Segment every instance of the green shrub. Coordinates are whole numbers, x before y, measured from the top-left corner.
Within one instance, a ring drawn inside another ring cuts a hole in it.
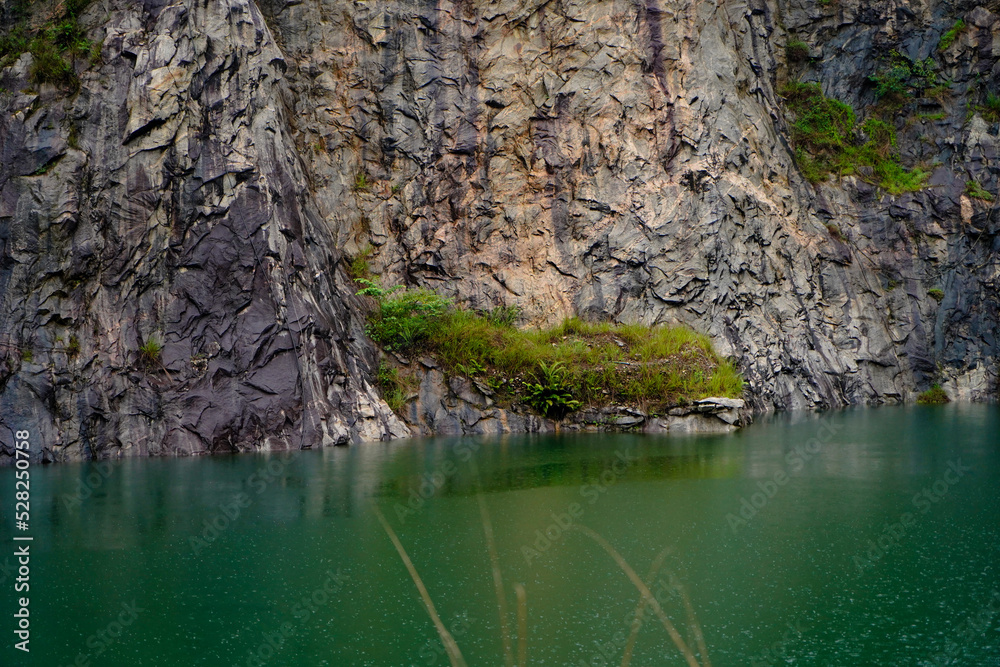
[[[809,56],[809,47],[807,43],[798,40],[788,41],[785,47],[786,56],[789,61],[794,62],[802,62],[808,60]]]
[[[885,112],[899,107],[912,96],[911,90],[918,90],[922,96],[943,97],[947,86],[938,81],[937,66],[932,57],[921,60],[911,60],[897,50],[892,50],[886,60],[886,66],[868,78],[876,84],[876,94],[880,99],[880,105]]]
[[[984,188],[975,180],[970,180],[966,182],[965,194],[971,197],[990,202],[994,201],[994,196]]]
[[[78,337],[75,335],[71,335],[66,349],[67,355],[72,358],[78,355],[81,348]]]
[[[939,288],[933,288],[928,290],[928,295],[935,299],[936,301],[941,302],[945,295],[943,290]]]
[[[888,97],[893,98],[904,98],[909,96],[908,84],[911,74],[911,70],[904,65],[896,65],[868,77],[876,84],[876,95],[880,98]]]
[[[33,360],[33,352],[31,348],[26,347],[21,350],[21,357],[24,362],[31,363]]]
[[[563,363],[558,361],[550,365],[540,362],[535,377],[535,382],[524,382],[526,391],[525,398],[526,402],[544,416],[559,418],[580,408],[583,403],[573,399],[571,384],[568,377],[568,372]]]
[[[960,34],[966,29],[966,24],[962,19],[958,19],[950,29],[943,34],[938,43],[938,51],[946,51],[955,41]]]
[[[945,391],[938,384],[934,384],[931,388],[918,395],[917,403],[925,405],[944,404],[950,402],[950,399]]]
[[[894,194],[921,189],[929,173],[919,168],[907,169],[900,165],[896,153],[896,134],[892,126],[882,120],[870,118],[857,128],[855,114],[850,106],[824,96],[818,84],[796,82],[787,85],[782,92],[795,119],[792,125],[792,138],[796,145],[796,160],[805,178],[813,183],[823,182],[830,174],[847,175],[858,173],[858,167],[871,167],[864,179]],[[860,133],[868,139],[859,146],[855,136]]]

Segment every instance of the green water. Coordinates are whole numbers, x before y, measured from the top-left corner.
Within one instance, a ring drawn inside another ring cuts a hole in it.
[[[952,405],[781,416],[726,436],[678,437],[611,435],[408,441],[284,454],[31,467],[31,655],[13,651],[14,575],[2,575],[2,665],[448,665],[448,660],[415,585],[375,512],[378,507],[401,542],[470,666],[504,666],[503,636],[484,524],[492,527],[515,661],[518,643],[516,583],[526,593],[527,665],[620,665],[639,592],[608,552],[584,531],[555,525],[577,523],[598,533],[644,579],[658,553],[670,549],[648,587],[696,653],[681,591],[687,595],[713,665],[1000,665],[1000,410],[996,406]],[[686,664],[658,617],[645,612],[630,662],[635,667]],[[12,553],[14,470],[0,469],[3,557]]]

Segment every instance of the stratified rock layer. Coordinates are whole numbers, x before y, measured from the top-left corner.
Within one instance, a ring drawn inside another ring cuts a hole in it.
[[[77,64],[82,84],[77,92],[29,84],[30,54],[1,72],[0,163],[0,443],[9,455],[12,430],[28,427],[42,456],[53,458],[315,446],[408,434],[372,387],[377,352],[363,334],[363,310],[339,264],[371,244],[370,264],[386,281],[430,286],[472,307],[519,305],[530,323],[551,322],[570,314],[623,321],[684,323],[709,334],[721,352],[739,359],[754,408],[797,408],[906,400],[935,380],[960,399],[994,397],[997,379],[997,217],[991,204],[963,194],[970,179],[996,194],[997,122],[976,110],[988,91],[998,91],[998,3],[836,0],[832,2],[564,0],[442,2],[325,0],[125,3],[94,3],[80,19],[101,46],[101,65]],[[914,60],[930,57],[952,87],[946,96],[908,103],[896,123],[903,163],[931,167],[930,189],[894,197],[854,176],[810,186],[796,167],[780,85],[791,79],[813,80],[863,115],[877,101],[871,80],[894,48]],[[792,39],[807,42],[810,60],[789,64],[783,46]],[[139,347],[152,338],[164,344],[159,362],[141,363]],[[938,38],[961,16],[969,27],[939,53]]]

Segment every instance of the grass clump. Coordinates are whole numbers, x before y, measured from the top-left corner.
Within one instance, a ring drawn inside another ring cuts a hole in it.
[[[509,306],[500,306],[490,310],[478,311],[478,314],[492,324],[499,327],[514,327],[521,316],[521,309],[515,305]]]
[[[367,192],[370,188],[367,174],[363,170],[356,173],[353,187],[356,192]]]
[[[943,290],[939,288],[933,288],[928,290],[928,295],[935,299],[937,302],[941,302],[944,298],[945,295]]]
[[[383,398],[391,409],[398,414],[403,411],[408,395],[409,385],[396,368],[390,366],[383,361],[378,368],[376,375],[376,382],[382,392]]]
[[[630,404],[657,411],[708,396],[739,397],[744,383],[732,364],[716,355],[708,338],[685,328],[584,322],[573,317],[551,328],[519,330],[513,326],[520,312],[515,309],[497,309],[483,313],[453,308],[451,301],[426,290],[385,289],[365,280],[366,288],[359,293],[373,297],[378,304],[369,321],[369,335],[389,350],[433,356],[448,374],[469,376],[492,390],[500,404],[524,403],[546,416],[560,416],[587,405]]]
[[[67,346],[66,351],[67,355],[71,358],[76,357],[80,352],[81,348],[80,343],[78,338],[75,334],[70,336]]]
[[[953,44],[961,33],[964,32],[967,26],[963,19],[959,19],[953,24],[951,28],[944,33],[940,39],[938,45],[938,51],[945,51]]]
[[[951,401],[950,399],[945,391],[938,384],[934,384],[931,388],[918,395],[917,402],[918,404],[927,405],[932,405],[945,404]]]
[[[149,370],[160,364],[161,354],[163,347],[155,338],[151,337],[138,347],[138,364],[147,370]]]
[[[358,294],[371,297],[377,302],[378,308],[369,320],[368,331],[369,335],[386,349],[392,351],[407,351],[426,341],[432,333],[440,329],[442,317],[451,309],[452,301],[426,289],[405,290],[400,286],[385,289],[368,279],[363,278],[356,281],[365,286]]]
[[[785,50],[787,59],[791,62],[803,62],[809,59],[809,47],[807,43],[799,40],[793,40],[786,43]]]
[[[348,272],[351,278],[356,281],[367,280],[371,278],[369,259],[374,251],[374,247],[370,244],[366,244],[357,255],[350,259],[348,266]]]
[[[971,197],[985,201],[990,202],[994,201],[994,196],[984,188],[975,180],[968,180],[966,184],[965,194]]]
[[[895,194],[920,189],[929,173],[919,168],[906,169],[898,161],[895,130],[886,122],[872,118],[858,126],[854,111],[850,106],[825,96],[817,83],[792,82],[782,92],[793,115],[792,138],[796,145],[796,157],[804,176],[813,184],[825,181],[831,174],[844,175],[857,174],[864,180]]]
[[[982,115],[985,120],[989,122],[995,122],[1000,121],[1000,95],[988,91],[985,96],[983,104],[974,106],[974,110]]]

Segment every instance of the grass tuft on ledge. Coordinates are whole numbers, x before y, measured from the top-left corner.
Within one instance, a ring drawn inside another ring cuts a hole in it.
[[[707,337],[684,327],[651,326],[585,322],[573,317],[554,327],[539,329],[517,329],[510,307],[497,311],[475,312],[454,308],[451,301],[427,290],[385,289],[368,280],[360,293],[373,298],[378,303],[369,320],[368,334],[386,349],[404,354],[428,355],[436,360],[448,374],[470,377],[488,386],[501,404],[525,403],[546,416],[561,416],[581,407],[623,404],[639,406],[654,413],[709,396],[740,397],[744,381],[731,363],[717,355]]]
[[[918,395],[917,402],[918,404],[927,405],[932,405],[945,404],[950,402],[950,399],[945,391],[938,384],[934,384],[931,388]]]

